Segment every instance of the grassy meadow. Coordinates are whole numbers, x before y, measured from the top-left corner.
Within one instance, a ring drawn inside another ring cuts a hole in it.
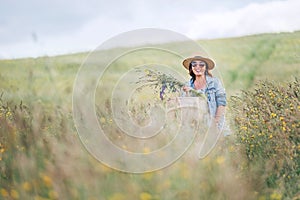
[[[0,199],[31,199],[38,200],[53,199],[148,200],[245,199],[275,200],[286,199],[300,199],[299,186],[300,161],[299,157],[300,145],[300,93],[299,89],[300,73],[300,32],[292,33],[264,34],[233,38],[197,41],[217,63],[216,70],[220,76],[226,89],[228,101],[227,112],[233,135],[221,138],[212,152],[205,158],[195,162],[184,156],[173,164],[158,171],[138,174],[119,172],[100,163],[85,149],[79,138],[74,124],[72,110],[72,99],[73,85],[78,71],[88,54],[82,53],[52,57],[46,57],[9,60],[0,60]],[[95,96],[100,124],[108,130],[112,130],[113,118],[109,106],[111,95],[106,91],[111,91],[115,82],[119,80],[123,73],[135,66],[142,65],[150,57],[160,60],[160,53],[148,51],[126,56],[105,72],[105,79],[100,81]],[[181,65],[181,61],[170,56],[169,65],[177,68],[178,73],[188,81],[189,77]],[[112,140],[117,140],[119,133],[111,132]],[[104,54],[116,53],[118,49],[107,50]],[[140,107],[142,112],[145,107]]]

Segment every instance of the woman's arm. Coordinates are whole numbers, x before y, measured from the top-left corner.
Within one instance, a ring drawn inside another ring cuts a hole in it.
[[[225,113],[225,106],[221,105],[217,107],[215,118],[215,122],[218,124],[219,123],[221,118]]]
[[[221,82],[218,78],[217,80],[216,89],[217,87],[216,96],[216,101],[217,107],[215,117],[215,122],[218,124],[220,121],[223,116],[224,118],[225,113],[225,109],[227,102],[226,98],[226,94],[225,89],[221,83]]]

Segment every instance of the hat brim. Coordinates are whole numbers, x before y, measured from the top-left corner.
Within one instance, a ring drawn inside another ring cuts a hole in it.
[[[182,63],[185,68],[189,70],[189,66],[192,61],[203,61],[207,63],[207,66],[208,70],[212,70],[215,66],[215,62],[211,59],[199,56],[194,56],[196,57],[191,57],[184,60],[183,63]]]

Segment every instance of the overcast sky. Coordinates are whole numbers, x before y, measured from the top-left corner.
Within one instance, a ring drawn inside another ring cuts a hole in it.
[[[270,32],[291,32],[300,29],[300,19],[299,15],[300,5],[300,0],[288,0],[284,1],[274,0],[216,0],[212,1],[206,0],[128,0],[121,1],[113,0],[54,0],[50,1],[36,0],[21,1],[17,0],[0,0],[0,59],[26,57],[47,56],[93,50],[103,42],[115,36],[124,32],[142,28],[155,28],[171,30],[182,34],[192,39],[206,39],[231,37]]]

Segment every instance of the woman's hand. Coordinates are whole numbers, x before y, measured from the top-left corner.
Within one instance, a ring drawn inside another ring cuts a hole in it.
[[[183,90],[186,94],[186,96],[189,96],[189,94],[188,94],[191,89],[192,91],[192,88],[188,86],[183,86],[182,90],[183,88]]]
[[[183,86],[183,91],[188,92],[192,89],[191,87],[187,86]]]
[[[225,113],[225,106],[218,106],[215,117],[215,123],[218,124],[219,124],[221,118]]]

